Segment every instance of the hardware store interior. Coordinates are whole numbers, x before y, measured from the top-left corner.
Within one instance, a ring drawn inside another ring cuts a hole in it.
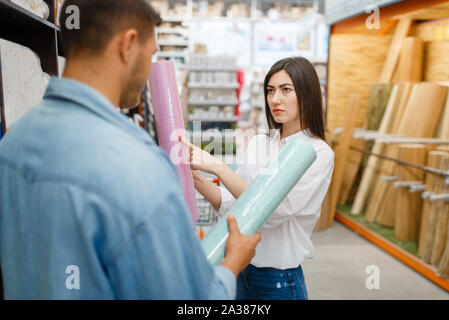
[[[449,0],[342,1],[338,0],[112,0],[106,5],[99,0],[0,0],[0,279],[2,299],[264,299],[334,300],[449,299]]]

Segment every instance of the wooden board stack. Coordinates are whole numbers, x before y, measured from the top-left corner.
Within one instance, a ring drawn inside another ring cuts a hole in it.
[[[332,180],[329,190],[329,215],[328,226],[333,225],[334,216],[338,200],[339,193],[343,178],[345,166],[349,151],[355,125],[356,119],[360,105],[360,96],[357,94],[351,94],[349,100],[349,106],[346,121],[343,132],[338,142],[335,152],[335,162]]]
[[[445,238],[444,250],[438,266],[438,273],[443,277],[449,279],[449,235]],[[449,215],[449,203],[446,203],[444,207],[444,211],[446,215]]]
[[[393,87],[385,113],[383,117],[378,131],[380,134],[395,133],[398,129],[395,129],[395,122],[402,117],[402,110],[401,105],[406,103],[406,96],[408,99],[408,93],[412,87],[412,83],[408,83],[404,84],[398,84]],[[358,215],[365,209],[365,205],[371,192],[372,187],[379,172],[379,166],[381,162],[380,158],[370,155],[367,162],[351,211],[352,214]],[[380,154],[384,152],[385,144],[381,142],[375,142],[371,151],[376,154]]]
[[[439,217],[440,210],[444,210],[444,202],[440,201],[432,201],[430,204],[428,221],[425,232],[422,250],[422,259],[427,263],[431,263],[436,237],[435,237],[437,229]],[[435,179],[435,193],[439,194],[443,193],[445,186],[445,178],[441,176],[437,176]],[[446,172],[449,168],[449,155],[442,155],[440,162],[439,169]]]
[[[398,127],[397,134],[407,137],[429,138],[434,137],[443,109],[445,103],[447,92],[447,87],[432,83],[419,83],[414,85]],[[388,226],[392,226],[392,220],[391,211],[382,212],[382,207],[385,199],[389,191],[391,191],[390,185],[392,184],[382,181],[381,177],[378,177],[367,211],[367,215],[371,217],[377,217],[378,222]],[[383,161],[383,172],[390,176],[394,174],[396,165],[393,161]],[[397,158],[398,153],[397,148],[390,148],[392,158]],[[425,109],[421,106],[427,106]]]
[[[334,34],[331,40],[329,73],[328,124],[331,129],[342,127],[345,122],[347,101],[350,93],[359,93],[361,97],[361,106],[355,121],[355,127],[378,131],[379,135],[393,135],[408,138],[432,138],[449,139],[449,61],[448,57],[449,41],[428,32],[424,38],[413,25],[414,16],[400,16],[390,39],[368,35],[361,35],[366,38],[356,44],[352,43],[352,38],[361,36],[347,33]],[[336,153],[336,168],[328,197],[330,213],[326,218],[332,219],[335,200],[335,189],[341,188],[338,198],[340,206],[353,200],[351,214],[357,215],[365,213],[365,220],[393,228],[396,240],[416,243],[422,260],[436,268],[440,275],[449,279],[449,202],[436,199],[434,194],[449,194],[449,176],[421,167],[425,166],[442,171],[449,171],[449,145],[432,145],[423,140],[420,145],[401,142],[388,142],[374,141],[363,146],[368,151],[404,162],[387,160],[373,155],[365,156],[352,150],[347,156]],[[358,149],[362,149],[363,140],[347,139],[347,128],[339,138],[346,148],[349,144]],[[370,69],[361,71],[354,63],[355,54],[363,53],[364,66]],[[364,50],[376,42],[377,47],[370,56]],[[369,67],[381,65],[379,74]],[[405,163],[419,165],[414,167]],[[376,40],[370,42],[369,37]]]
[[[378,130],[384,114],[393,88],[393,84],[387,83],[376,83],[371,86],[369,104],[368,108],[367,127],[368,130]],[[344,177],[340,192],[338,203],[342,205],[346,203],[353,186],[357,177],[358,172],[364,168],[367,156],[360,152],[361,151],[350,150],[345,170]],[[353,139],[351,145],[359,149],[364,149],[371,150],[373,143],[371,142],[366,142],[362,139]]]
[[[342,184],[339,196],[338,203],[340,205],[346,204],[350,197],[353,186],[356,183],[357,175],[359,172],[359,168],[362,161],[364,155],[362,152],[350,149],[349,152]],[[353,139],[351,144],[351,148],[354,147],[358,149],[363,149],[365,145],[365,141],[362,139]]]
[[[422,217],[420,227],[419,239],[418,244],[418,255],[423,258],[424,247],[426,239],[426,235],[429,231],[428,230],[429,218],[431,202],[428,195],[436,192],[437,178],[435,174],[427,172],[425,179],[426,190],[424,191],[428,194],[423,199],[422,213]],[[442,157],[449,157],[449,153],[442,151],[429,151],[427,159],[427,166],[431,168],[439,169]]]
[[[394,214],[394,227],[396,240],[405,241],[418,241],[419,226],[421,219],[421,213],[422,201],[420,192],[410,192],[410,188],[405,185],[396,188],[396,198],[392,205],[395,207]],[[407,144],[398,146],[398,159],[410,163],[420,165],[425,165],[427,150],[426,145],[410,144]],[[397,167],[396,171],[396,175],[399,180],[395,183],[406,182],[423,182],[424,178],[424,171],[408,166],[402,165]]]
[[[416,70],[420,69],[419,65],[413,68],[407,64],[414,62],[410,57],[413,53],[409,53],[410,50],[415,51],[419,49],[416,45],[410,45],[406,46],[406,50],[402,49],[403,43],[410,31],[413,21],[407,18],[405,19],[400,19],[396,27],[392,41],[378,81],[382,83],[390,83],[393,78],[401,55],[400,70],[399,75],[403,81],[408,76],[416,74]],[[363,174],[359,189],[356,195],[353,208],[351,211],[354,214],[360,214],[364,209],[366,203],[371,191],[371,187],[377,173],[379,163],[378,159],[373,156],[369,156],[368,159],[366,169]],[[398,108],[395,106],[405,95],[402,87],[397,87],[393,94],[390,94],[387,107],[387,111],[380,122],[378,129],[381,134],[390,133],[395,133],[398,120],[401,116],[402,108],[400,112],[396,112]],[[384,145],[375,143],[372,147],[372,153],[379,153],[383,151]],[[408,79],[413,82],[416,79]],[[413,69],[413,73],[408,71]]]

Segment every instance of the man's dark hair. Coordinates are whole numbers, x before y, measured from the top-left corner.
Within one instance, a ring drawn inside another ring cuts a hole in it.
[[[113,37],[120,31],[130,28],[137,29],[139,36],[139,41],[142,43],[152,35],[155,27],[161,25],[162,20],[159,14],[153,9],[148,0],[66,0],[61,10],[60,20],[62,48],[67,58],[81,52],[87,52],[90,54],[98,54],[102,52]],[[67,29],[66,22],[73,12],[66,8],[73,5],[79,7],[80,17],[79,29]]]

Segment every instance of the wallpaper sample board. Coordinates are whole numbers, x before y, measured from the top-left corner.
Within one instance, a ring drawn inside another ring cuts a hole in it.
[[[46,88],[51,77],[42,71],[40,60],[36,54],[26,47],[4,40],[0,40],[1,70],[2,68],[3,89],[5,108],[5,117],[6,127],[9,128],[28,111],[35,105],[41,101]]]

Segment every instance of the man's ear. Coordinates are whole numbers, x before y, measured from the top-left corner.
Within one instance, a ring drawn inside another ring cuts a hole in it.
[[[125,64],[129,64],[131,60],[133,62],[138,52],[138,32],[134,29],[130,29],[123,32],[119,35],[119,41],[118,45],[119,53],[120,57]]]

